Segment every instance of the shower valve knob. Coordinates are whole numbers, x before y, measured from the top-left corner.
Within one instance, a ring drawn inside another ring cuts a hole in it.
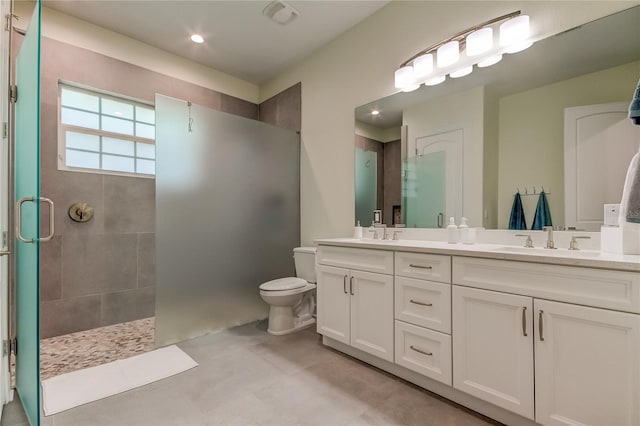
[[[91,220],[94,214],[94,210],[92,206],[91,206],[86,203],[78,202],[71,205],[68,212],[70,217],[73,221],[82,223],[87,222]]]

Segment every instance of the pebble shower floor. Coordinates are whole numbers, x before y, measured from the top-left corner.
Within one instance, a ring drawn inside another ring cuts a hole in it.
[[[154,317],[143,319],[44,339],[40,343],[40,360],[41,380],[80,369],[96,366],[120,359],[126,358],[155,349],[154,340]]]

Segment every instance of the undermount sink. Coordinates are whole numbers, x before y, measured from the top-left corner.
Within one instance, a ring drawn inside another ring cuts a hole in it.
[[[520,253],[536,255],[558,256],[567,257],[599,257],[601,252],[590,250],[582,250],[554,249],[548,249],[541,247],[537,247],[507,246],[496,248],[495,251],[499,251],[515,253]]]

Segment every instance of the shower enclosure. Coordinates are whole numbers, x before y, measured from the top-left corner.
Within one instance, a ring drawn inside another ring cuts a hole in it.
[[[299,176],[300,143],[296,132],[214,110],[186,101],[156,94],[156,260],[156,345],[161,346],[221,329],[268,317],[268,307],[261,299],[258,288],[263,281],[294,275],[292,249],[300,243]]]

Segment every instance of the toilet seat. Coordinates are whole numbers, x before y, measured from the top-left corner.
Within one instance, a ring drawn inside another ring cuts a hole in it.
[[[267,291],[281,291],[292,290],[307,286],[309,283],[305,280],[301,278],[291,277],[286,277],[288,278],[283,278],[269,281],[264,283],[259,286],[260,290]]]

